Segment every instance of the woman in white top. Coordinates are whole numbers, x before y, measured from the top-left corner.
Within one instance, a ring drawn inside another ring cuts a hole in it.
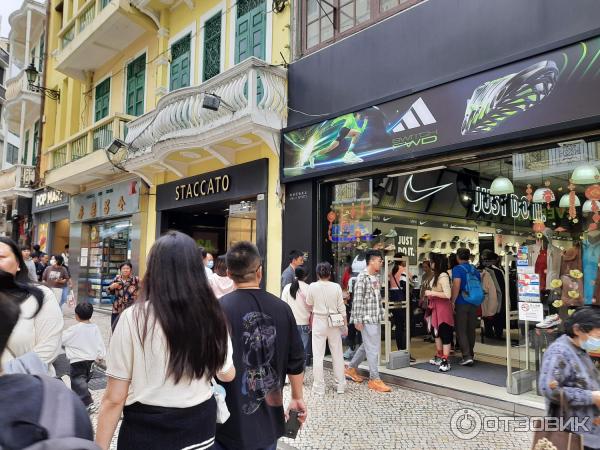
[[[211,379],[216,376],[220,381],[229,382],[235,378],[231,341],[228,335],[226,319],[205,277],[198,275],[204,267],[198,265],[198,250],[193,238],[173,230],[157,240],[149,253],[146,272],[137,302],[122,313],[111,339],[107,362],[108,383],[102,402],[98,421],[97,442],[102,449],[108,449],[122,411],[124,416],[119,434],[117,449],[166,450],[188,448],[200,449],[210,448],[214,442],[217,406],[211,388]]]
[[[311,341],[310,317],[313,307],[307,303],[309,285],[305,282],[308,275],[302,266],[295,268],[295,277],[293,282],[284,287],[280,298],[287,303],[291,307],[303,345],[305,353],[305,365],[309,354],[309,345]]]
[[[344,394],[346,382],[344,372],[342,337],[347,335],[347,328],[346,311],[341,288],[338,284],[331,282],[332,268],[328,262],[322,262],[317,265],[316,272],[319,280],[309,285],[307,303],[313,307],[312,347],[313,357],[313,391],[317,394],[325,394],[325,387],[323,369],[323,360],[325,353],[326,342],[328,343],[333,362],[334,376],[337,382],[337,393]],[[345,323],[344,327],[331,327],[329,321],[330,314],[341,314]]]
[[[217,299],[219,299],[225,295],[235,290],[234,281],[227,276],[227,272],[226,255],[221,255],[217,257],[214,272],[208,277],[210,285]]]
[[[48,374],[54,375],[54,369],[52,363],[57,357],[61,350],[61,335],[63,327],[63,319],[61,311],[52,291],[44,286],[31,284],[28,274],[28,270],[21,252],[13,241],[6,237],[0,237],[0,270],[5,272],[0,289],[10,297],[20,303],[21,311],[20,317],[8,341],[7,348],[1,356],[1,362],[4,366],[14,359],[23,357],[29,353],[35,354],[47,368]]]

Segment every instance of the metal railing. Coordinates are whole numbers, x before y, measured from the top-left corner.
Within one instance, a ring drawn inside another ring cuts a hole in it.
[[[35,183],[35,166],[17,164],[0,172],[0,191],[10,190],[15,188],[26,189],[32,189]]]
[[[64,48],[74,39],[75,35],[75,24],[71,23],[65,30],[62,35],[61,38],[61,48]]]
[[[34,92],[29,89],[29,86],[25,71],[26,70],[22,70],[18,75],[6,81],[6,100],[9,101],[15,98],[19,95],[24,92]]]
[[[79,21],[79,32],[83,31],[93,20],[95,16],[96,8],[95,3],[90,3],[86,8],[82,10]]]
[[[49,157],[50,165],[50,170],[55,169],[82,158],[98,150],[102,150],[108,147],[112,143],[114,136],[123,139],[125,135],[126,124],[130,122],[133,117],[121,114],[118,114],[104,118],[93,125],[72,136],[67,140],[49,148],[47,152]]]
[[[128,125],[129,132],[125,140],[131,147],[130,159],[135,158],[140,152],[144,152],[160,141],[193,134],[200,135],[204,131],[248,115],[263,121],[263,125],[279,129],[283,124],[287,115],[286,80],[286,70],[280,67],[274,67],[257,58],[252,57],[228,70],[223,72],[198,86],[184,88],[171,92],[160,99],[155,109],[137,118]],[[223,105],[216,112],[202,107],[205,94],[217,94],[227,106]],[[258,85],[262,85],[261,96],[257,95]]]
[[[61,42],[61,49],[64,49],[74,38],[88,27],[94,20],[99,13],[110,4],[112,0],[87,0],[75,14],[75,15],[68,20],[58,34]]]

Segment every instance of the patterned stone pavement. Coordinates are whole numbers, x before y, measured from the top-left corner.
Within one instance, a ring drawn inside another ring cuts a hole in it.
[[[325,396],[315,396],[310,390],[313,374],[307,369],[305,385],[305,398],[309,412],[308,420],[296,440],[282,439],[278,448],[290,450],[315,450],[320,449],[337,450],[350,449],[354,450],[379,449],[503,449],[530,449],[532,436],[530,432],[501,431],[497,432],[481,431],[474,439],[463,440],[456,437],[451,430],[451,417],[458,411],[461,416],[466,408],[483,417],[503,416],[507,413],[440,396],[396,387],[388,394],[370,392],[365,383],[359,385],[349,382],[345,395],[335,394],[332,371],[326,370],[325,376],[329,383]],[[93,321],[98,324],[107,343],[110,335],[110,316],[96,312]],[[94,383],[92,394],[96,402],[100,401],[105,383],[101,374]],[[75,321],[70,315],[65,314],[65,326],[71,326]],[[289,387],[285,389],[286,402],[289,395]],[[92,418],[95,427],[97,417],[95,413]],[[116,448],[116,438],[111,448]]]

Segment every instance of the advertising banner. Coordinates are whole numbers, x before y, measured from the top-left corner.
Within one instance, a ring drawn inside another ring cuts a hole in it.
[[[417,230],[413,228],[402,228],[396,227],[395,230],[397,234],[397,252],[408,258],[410,265],[417,265],[417,247],[418,243],[417,234]]]
[[[432,88],[406,97],[356,111],[303,128],[285,132],[283,137],[282,178],[286,181],[293,179],[347,170],[357,165],[367,166],[418,157],[497,141],[499,137],[530,136],[549,130],[551,126],[599,118],[600,88],[600,38],[594,38],[571,46]]]

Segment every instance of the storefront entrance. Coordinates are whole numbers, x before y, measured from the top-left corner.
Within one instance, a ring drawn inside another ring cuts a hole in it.
[[[438,166],[403,172],[401,168],[344,181],[320,184],[321,203],[319,211],[323,246],[318,259],[334,261],[336,279],[341,285],[345,273],[355,276],[365,268],[365,252],[369,249],[379,249],[388,259],[388,272],[393,270],[395,257],[405,261],[410,282],[408,305],[383,299],[389,309],[388,333],[382,333],[382,363],[388,362],[388,352],[406,348],[417,361],[410,368],[424,370],[441,377],[451,376],[498,386],[514,394],[535,393],[542,352],[561,332],[561,324],[575,306],[596,303],[595,284],[597,278],[600,237],[600,187],[597,183],[600,149],[598,142],[582,140],[531,152],[517,152],[494,158],[470,158],[468,162],[447,160]],[[428,328],[422,286],[432,254],[442,254],[452,261],[460,248],[469,249],[472,263],[482,271],[489,269],[491,259],[502,274],[495,291],[499,299],[495,312],[486,316],[479,310],[476,330],[475,363],[472,367],[460,367],[460,347],[456,345],[451,372],[442,374],[429,361],[436,353]],[[382,286],[387,281],[381,273]]]

